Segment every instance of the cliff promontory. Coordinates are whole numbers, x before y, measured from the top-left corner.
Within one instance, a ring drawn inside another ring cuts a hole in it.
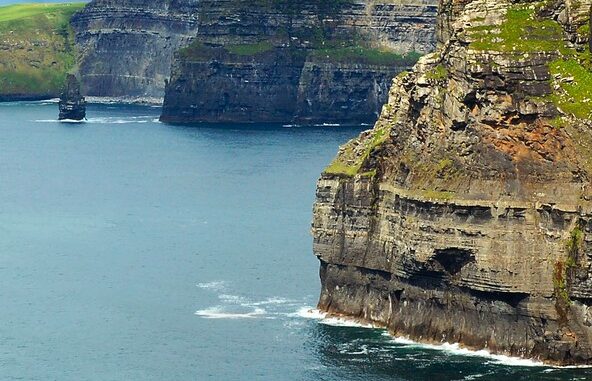
[[[76,50],[74,42],[74,34],[69,24],[70,19],[74,13],[82,8],[84,4],[80,3],[70,3],[66,4],[19,4],[0,7],[0,101],[23,100],[34,100],[58,97],[63,86],[67,75],[75,67],[76,55]]]
[[[94,0],[72,18],[72,25],[76,33],[76,42],[80,51],[79,68],[83,93],[88,96],[130,98],[152,98],[156,100],[162,100],[164,94],[165,82],[169,77],[173,53],[182,47],[188,45],[197,32],[199,7],[200,0],[151,1],[147,0]]]
[[[322,123],[374,122],[387,98],[391,80],[398,73],[411,67],[422,53],[432,51],[435,44],[434,33],[437,8],[433,0],[416,1],[320,0],[304,0],[300,1],[270,0],[249,1],[243,0],[201,0],[200,5],[198,35],[190,46],[181,50],[174,60],[171,79],[167,87],[162,120],[172,122],[277,122]]]
[[[541,1],[443,0],[439,13],[437,51],[421,59],[412,71],[396,77],[389,98],[374,129],[343,146],[334,162],[324,172],[318,184],[313,226],[314,250],[321,262],[322,292],[318,308],[333,314],[344,315],[386,326],[390,332],[426,342],[458,342],[467,347],[562,364],[592,364],[592,121],[592,64],[590,48],[590,1]]]

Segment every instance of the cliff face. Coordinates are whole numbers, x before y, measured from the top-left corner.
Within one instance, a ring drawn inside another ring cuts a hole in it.
[[[188,45],[197,32],[199,0],[148,1],[144,0],[94,0],[80,12],[74,16],[71,23],[76,32],[76,41],[81,53],[79,68],[84,93],[90,96],[113,97],[150,97],[161,100],[164,94],[165,82],[169,77],[173,53],[181,47]]]
[[[339,0],[330,2],[315,0],[292,2],[283,0],[249,1],[242,0],[222,1],[203,0],[200,6],[200,21],[198,36],[193,44],[179,53],[174,61],[171,80],[167,88],[162,119],[171,122],[222,121],[237,122],[335,122],[374,121],[387,98],[388,90],[392,77],[415,63],[419,54],[433,50],[436,7],[430,0],[426,2],[354,1]]]
[[[390,97],[375,128],[342,147],[335,161],[326,169],[319,182],[313,220],[314,251],[321,261],[322,292],[319,304],[321,310],[377,323],[397,334],[428,342],[459,342],[468,347],[563,364],[592,364],[592,190],[590,186],[592,157],[592,87],[592,64],[589,46],[590,1],[517,2],[484,0],[442,1],[438,22],[439,49],[420,60],[412,72],[397,76],[391,89]]]

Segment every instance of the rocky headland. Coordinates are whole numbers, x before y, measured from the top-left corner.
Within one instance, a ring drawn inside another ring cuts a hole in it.
[[[154,98],[159,99],[163,98],[166,81],[170,75],[172,56],[179,48],[188,45],[197,32],[199,8],[199,0],[150,1],[146,0],[93,0],[81,11],[74,15],[71,22],[76,34],[76,42],[79,53],[79,73],[82,85],[82,90],[85,95],[96,97],[122,98],[126,100]]]
[[[74,13],[82,8],[85,4],[71,3],[65,4],[19,4],[7,6],[0,6],[0,101],[27,100],[36,100],[54,98],[58,97],[61,91],[68,73],[75,68],[76,60],[76,53],[74,33],[69,24],[70,19]]]
[[[313,220],[314,251],[321,263],[322,291],[318,308],[331,314],[342,315],[384,326],[392,333],[425,342],[457,342],[467,347],[565,365],[592,364],[592,121],[592,62],[590,48],[590,1],[543,1],[442,0],[438,18],[438,50],[420,60],[413,70],[397,76],[376,127],[340,148],[338,156],[319,179]]]
[[[191,45],[178,53],[173,62],[172,75],[166,91],[162,120],[170,122],[274,122],[321,123],[374,122],[387,98],[391,80],[398,73],[411,67],[422,54],[434,50],[436,4],[432,0],[395,2],[391,1],[343,0],[326,1],[314,0],[297,1],[275,0],[248,1],[244,0],[201,0],[200,6],[198,35]]]

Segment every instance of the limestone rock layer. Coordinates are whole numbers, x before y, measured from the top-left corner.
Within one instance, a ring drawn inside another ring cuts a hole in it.
[[[252,1],[239,0],[201,0],[198,34],[191,46],[181,50],[174,60],[171,79],[166,91],[162,120],[172,122],[270,122],[325,123],[375,122],[386,99],[392,78],[415,63],[420,54],[433,51],[435,44],[435,19],[437,8],[434,0],[393,2],[389,1],[345,0],[328,1],[312,0],[293,1],[279,0]]]
[[[162,100],[166,81],[169,77],[173,53],[181,47],[188,45],[197,32],[199,8],[199,0],[148,1],[144,0],[94,0],[72,18],[71,23],[76,32],[76,43],[80,52],[79,69],[84,94],[89,96],[135,98],[153,98]]]
[[[592,364],[592,190],[590,186],[592,157],[592,62],[589,43],[591,1],[539,1],[443,0],[438,13],[438,51],[422,58],[412,71],[396,77],[377,125],[343,147],[319,180],[313,221],[314,251],[321,262],[322,292],[318,308],[385,326],[393,333],[426,342],[458,342],[471,348],[536,359],[555,364]]]

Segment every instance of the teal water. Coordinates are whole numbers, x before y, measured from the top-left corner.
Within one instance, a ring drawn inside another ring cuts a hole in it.
[[[310,221],[316,180],[323,167],[329,162],[339,146],[364,128],[288,128],[280,126],[222,126],[176,127],[158,123],[159,108],[123,106],[90,106],[88,124],[59,124],[53,120],[58,112],[55,103],[0,103],[0,380],[415,380],[592,380],[591,370],[516,366],[503,359],[464,355],[454,350],[442,351],[394,340],[378,330],[339,326],[315,318],[307,311],[314,306],[319,293],[318,264],[311,252]]]

